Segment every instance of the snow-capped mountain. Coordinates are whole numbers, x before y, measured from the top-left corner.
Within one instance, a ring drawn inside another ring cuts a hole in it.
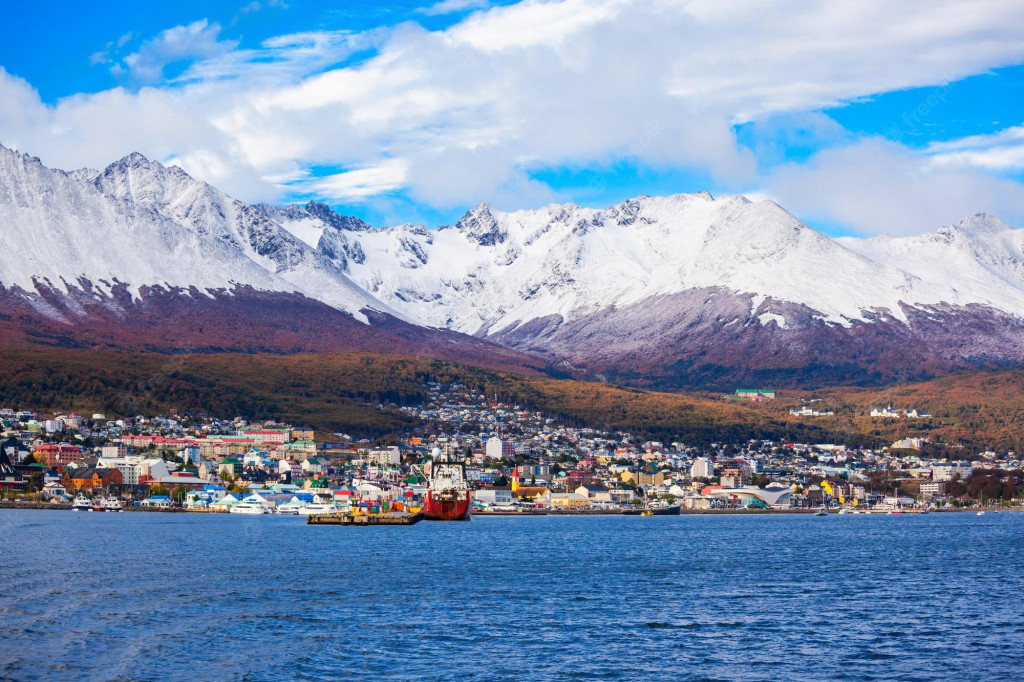
[[[134,153],[99,171],[84,169],[69,173],[44,167],[39,159],[0,146],[0,311],[8,321],[0,336],[3,342],[142,348],[149,350],[261,350],[284,351],[353,349],[425,354],[445,358],[475,357],[485,364],[522,368],[522,358],[491,343],[407,323],[400,313],[352,282],[331,256],[307,244],[256,208],[234,199],[176,167],[167,167]],[[354,221],[338,219],[331,225],[355,230]]]
[[[0,249],[19,258],[0,261],[0,283],[32,291],[38,281],[66,291],[86,281],[95,289],[108,293],[116,283],[123,283],[136,296],[142,287],[195,288],[201,293],[247,285],[263,290],[305,294],[365,321],[364,308],[391,313],[395,312],[354,284],[331,261],[249,205],[233,199],[205,183],[196,181],[178,167],[166,167],[134,153],[100,171],[80,170],[70,174],[45,168],[38,159],[0,147],[0,226]]]
[[[982,213],[961,220],[957,225],[940,228],[936,233],[898,238],[885,236],[869,239],[840,238],[836,241],[849,249],[885,266],[898,269],[922,280],[947,287],[945,301],[973,303],[991,306],[1019,315],[1024,315],[1021,302],[1024,297],[1024,230],[1015,230],[996,218]]]
[[[432,230],[406,225],[378,230],[335,228],[327,223],[310,230],[311,214],[295,206],[292,220],[278,213],[285,229],[319,234],[318,244],[354,281],[413,320],[470,333],[503,334],[534,320],[558,315],[565,323],[602,310],[625,308],[653,298],[714,286],[751,298],[751,311],[761,322],[787,326],[786,316],[761,309],[764,301],[783,301],[808,307],[819,320],[848,327],[884,315],[906,322],[905,306],[984,304],[1015,313],[1024,313],[1024,274],[1019,263],[1021,235],[1000,223],[989,228],[996,235],[988,261],[973,260],[974,267],[990,276],[959,280],[947,265],[937,269],[931,261],[884,257],[874,240],[833,240],[809,228],[771,201],[753,203],[742,197],[723,196],[716,199],[705,193],[664,197],[640,197],[602,211],[572,205],[553,205],[538,210],[504,213],[484,204],[467,213],[456,226]],[[1017,265],[1001,263],[999,254],[1017,244]],[[939,236],[964,230],[960,227],[941,231]]]
[[[133,154],[101,170],[58,171],[0,145],[0,312],[19,322],[23,342],[68,345],[124,345],[117,329],[128,323],[149,349],[185,348],[289,351],[345,348],[413,352],[513,367],[538,354],[576,374],[663,387],[761,381],[808,383],[888,381],[969,366],[1024,365],[1024,233],[983,214],[928,235],[901,238],[831,239],[805,225],[773,202],[700,194],[636,198],[600,211],[568,204],[507,213],[482,203],[453,225],[432,229],[410,225],[376,228],[315,202],[290,206],[247,205],[184,173]]]
[[[932,362],[997,363],[1024,361],[1014,337],[1024,316],[1024,270],[1021,266],[1024,230],[1014,230],[990,217],[976,216],[934,235],[896,240],[831,239],[810,228],[772,202],[703,194],[637,198],[600,211],[569,204],[508,213],[484,204],[472,209],[455,225],[432,230],[410,225],[369,230],[364,223],[340,224],[321,203],[288,207],[271,213],[288,230],[315,238],[319,250],[367,291],[418,323],[484,336],[516,348],[538,352],[616,378],[633,380],[665,372],[703,372],[696,365],[795,368],[801,364],[850,365],[837,379],[859,375],[874,356],[885,357],[910,375]],[[987,328],[986,335],[963,334],[966,324]],[[641,367],[640,376],[622,374],[625,367]]]

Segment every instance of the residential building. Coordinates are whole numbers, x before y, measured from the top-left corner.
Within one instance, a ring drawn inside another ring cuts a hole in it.
[[[946,481],[922,481],[920,485],[920,493],[923,500],[928,501],[945,494],[946,485]]]
[[[129,451],[128,446],[121,442],[119,443],[109,443],[102,446],[101,451],[101,456],[103,459],[114,458],[124,458],[128,456]]]
[[[492,437],[487,440],[485,450],[487,458],[493,460],[511,460],[515,458],[515,444],[510,440],[502,440],[496,437]]]
[[[944,462],[935,464],[931,467],[932,481],[949,481],[955,478],[964,479],[971,475],[972,469],[970,462]]]
[[[707,457],[697,457],[694,461],[691,467],[690,472],[691,478],[698,479],[708,479],[713,478],[715,474],[714,465],[711,459]]]
[[[64,467],[68,464],[81,461],[83,456],[82,451],[77,447],[73,445],[64,443],[60,444],[47,444],[41,445],[35,449],[34,454],[38,460],[41,454],[48,469],[49,468],[59,469]]]

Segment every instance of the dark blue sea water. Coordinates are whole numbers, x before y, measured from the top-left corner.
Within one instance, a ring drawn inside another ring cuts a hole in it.
[[[427,523],[399,528],[307,526],[298,518],[170,514],[99,514],[0,510],[0,678],[273,680],[341,678],[378,679],[778,679],[1021,679],[1024,675],[1024,629],[1020,597],[1024,592],[1024,515],[1008,513],[881,516],[479,517],[468,523]]]

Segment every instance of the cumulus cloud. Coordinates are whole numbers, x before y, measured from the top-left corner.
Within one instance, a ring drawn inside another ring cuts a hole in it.
[[[554,198],[551,189],[531,179],[535,170],[556,167],[601,168],[625,159],[639,166],[696,169],[726,187],[763,187],[867,231],[883,224],[871,211],[853,206],[821,206],[793,180],[809,169],[871,187],[870,163],[890,164],[889,181],[907,183],[908,196],[929,196],[919,178],[969,180],[976,200],[947,203],[972,207],[1018,185],[942,164],[955,150],[932,150],[926,163],[904,148],[852,143],[815,109],[900,88],[940,85],[985,70],[1024,61],[1024,14],[1009,0],[982,0],[967,12],[954,0],[894,4],[877,0],[854,3],[776,1],[770,4],[732,0],[526,0],[516,5],[480,9],[446,30],[431,32],[412,22],[364,33],[318,32],[281,36],[247,51],[220,39],[219,26],[203,21],[162,32],[120,63],[133,80],[154,86],[75,96],[46,107],[23,81],[0,75],[0,141],[16,140],[47,162],[66,166],[99,165],[135,149],[161,160],[174,160],[191,172],[249,200],[321,190],[337,201],[367,201],[375,195],[402,192],[429,206],[453,206],[489,200],[511,210]],[[739,144],[733,126],[746,122],[763,126],[804,116],[803,134],[841,146],[804,166],[784,167],[765,179],[763,158],[772,152]],[[935,216],[923,208],[914,219],[896,209],[900,225],[921,224]],[[191,63],[173,83],[162,80],[167,64]],[[323,167],[348,169],[317,180],[310,169]],[[433,6],[439,10],[470,6],[453,0]],[[15,109],[3,102],[10,96],[25,104]]]

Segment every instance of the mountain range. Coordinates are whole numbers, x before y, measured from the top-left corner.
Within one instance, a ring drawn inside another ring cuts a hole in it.
[[[71,346],[171,352],[202,351],[282,352],[368,350],[433,357],[507,369],[601,379],[634,386],[668,388],[774,385],[879,384],[922,378],[962,368],[1024,366],[1024,233],[982,213],[930,234],[909,237],[829,238],[804,224],[773,202],[704,193],[635,198],[600,211],[567,204],[509,213],[481,203],[450,227],[399,226],[377,228],[316,202],[292,206],[247,205],[175,168],[132,154],[101,170],[52,170],[33,157],[0,146],[0,342],[8,347]]]

